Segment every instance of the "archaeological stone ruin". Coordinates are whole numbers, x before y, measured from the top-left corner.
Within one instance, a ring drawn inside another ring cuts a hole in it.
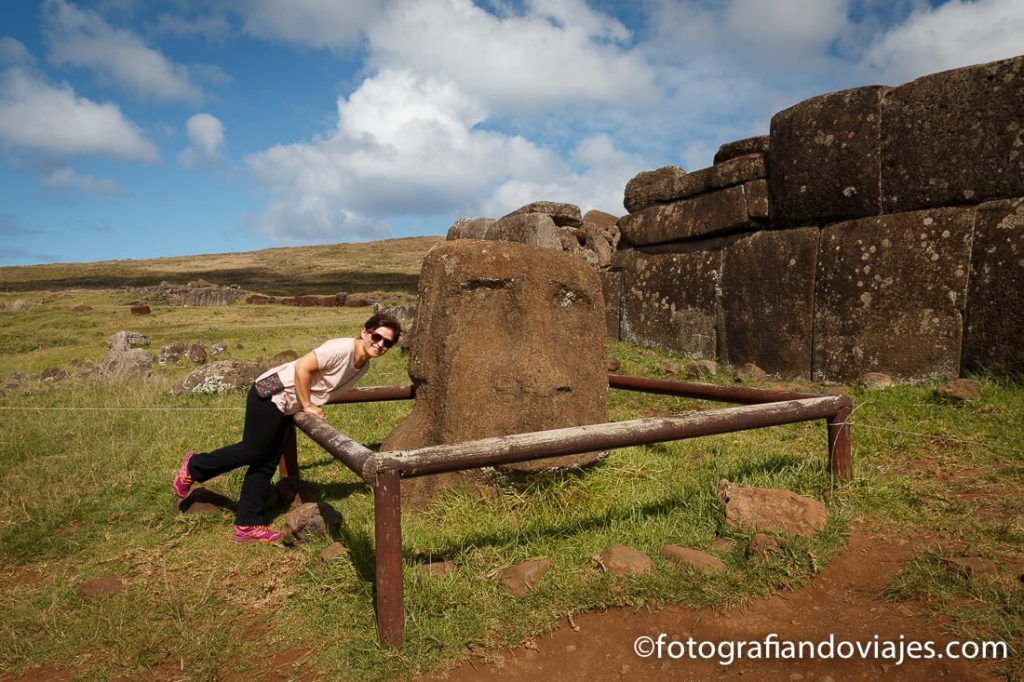
[[[460,221],[453,226],[448,239],[510,240],[581,255],[600,271],[609,336],[737,365],[752,363],[775,375],[847,382],[869,372],[883,372],[907,381],[989,370],[1024,378],[1024,317],[1014,307],[1024,293],[1024,60],[1023,56],[929,75],[896,87],[871,86],[829,93],[796,104],[772,117],[769,135],[731,142],[720,147],[711,167],[689,173],[674,165],[640,173],[625,186],[626,216],[589,229],[575,206],[538,201],[498,220]]]

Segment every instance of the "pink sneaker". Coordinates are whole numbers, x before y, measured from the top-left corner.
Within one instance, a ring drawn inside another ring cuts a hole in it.
[[[173,481],[173,489],[176,496],[183,499],[187,496],[193,483],[193,481],[188,469],[188,464],[190,459],[198,453],[189,450],[184,456],[182,464]]]
[[[284,534],[280,532],[271,530],[265,525],[249,526],[244,526],[236,525],[233,540],[240,542],[250,542],[254,541],[269,542],[274,542],[279,540]]]

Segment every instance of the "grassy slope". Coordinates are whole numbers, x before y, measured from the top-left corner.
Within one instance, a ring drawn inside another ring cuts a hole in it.
[[[292,550],[229,543],[231,516],[174,517],[169,482],[185,448],[212,448],[236,439],[242,415],[240,394],[172,399],[167,390],[188,368],[161,368],[153,382],[112,385],[70,380],[3,391],[0,409],[0,676],[43,662],[99,679],[155,669],[206,680],[243,669],[269,652],[304,650],[306,668],[338,679],[407,676],[503,643],[521,642],[554,625],[566,613],[605,605],[677,603],[720,607],[804,581],[840,550],[849,518],[864,515],[874,527],[935,535],[944,545],[995,558],[1024,560],[1024,457],[1020,451],[1024,389],[986,378],[979,403],[960,406],[935,400],[928,387],[903,387],[877,392],[855,391],[855,480],[834,490],[826,472],[823,425],[805,424],[618,451],[584,476],[549,477],[526,489],[502,489],[493,500],[457,494],[424,515],[405,518],[407,646],[397,653],[376,646],[373,617],[372,497],[366,487],[305,438],[300,437],[301,472],[346,519],[340,537],[350,549],[349,559],[325,565],[317,558],[327,539]],[[0,294],[0,304],[20,297],[25,307],[0,311],[0,376],[102,357],[105,337],[121,328],[148,332],[154,345],[195,338],[224,341],[239,359],[310,348],[322,337],[354,333],[368,310],[238,306],[204,309],[156,308],[149,318],[131,318],[123,305],[130,292],[79,291]],[[748,535],[725,528],[714,503],[714,486],[720,478],[791,489],[826,501],[834,513],[830,527],[811,540],[790,539],[788,552],[766,563],[744,561],[741,550]],[[893,584],[892,598],[926,598],[963,636],[1004,638],[1015,648],[1019,675],[1024,599],[1021,585],[1001,578],[971,583],[948,576],[931,555],[923,555]],[[408,413],[410,403],[329,407],[330,423],[364,443],[377,443]],[[658,547],[667,542],[708,550],[719,532],[739,540],[740,550],[725,557],[730,570],[722,577],[695,576],[659,558]],[[636,545],[656,559],[650,575],[625,580],[601,573],[590,557],[612,542]],[[496,573],[513,562],[542,556],[553,558],[555,566],[526,599],[518,602],[498,587]],[[614,392],[609,395],[611,417],[615,420],[702,407],[679,399]],[[621,342],[609,348],[627,374],[660,376],[655,363],[667,355]],[[74,589],[80,581],[106,574],[117,575],[127,587],[116,599],[85,600]],[[405,383],[405,357],[394,352],[374,366],[364,385]],[[459,566],[449,578],[426,577],[414,568],[420,555],[444,555]],[[967,489],[942,474],[964,469],[973,470]],[[218,486],[235,497],[242,477],[235,471]],[[217,281],[193,263],[183,271]],[[154,261],[146,271],[165,273],[171,268]],[[71,311],[79,303],[94,306],[86,313]]]

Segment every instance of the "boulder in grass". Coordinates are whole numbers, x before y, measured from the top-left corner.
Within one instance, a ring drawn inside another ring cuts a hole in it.
[[[99,370],[100,375],[108,379],[121,378],[144,378],[152,375],[153,357],[147,352],[139,347],[121,351],[111,350],[101,363]]]
[[[237,388],[248,387],[264,370],[263,364],[233,360],[219,360],[199,367],[192,372],[172,391],[178,395],[186,393],[199,394],[206,394],[219,393]]]
[[[605,571],[620,576],[642,574],[647,573],[653,564],[650,558],[642,551],[633,547],[622,545],[612,545],[602,551],[598,558]]]
[[[718,369],[717,363],[712,360],[704,359],[702,360],[696,360],[692,362],[687,370],[686,378],[695,379],[713,377],[717,375]]]
[[[887,374],[880,372],[865,372],[860,378],[860,383],[866,388],[870,390],[879,390],[889,388],[894,385],[893,379]]]
[[[978,399],[981,394],[981,386],[979,382],[973,379],[957,379],[948,382],[936,389],[935,393],[940,398],[957,402],[969,402]]]
[[[141,333],[132,331],[119,331],[108,338],[108,350],[125,351],[134,348],[148,347],[150,343],[149,337]]]
[[[130,313],[134,316],[145,316],[151,314],[151,308],[147,305],[141,304],[139,305],[132,305],[130,308]]]
[[[698,550],[665,543],[661,548],[661,554],[667,559],[703,573],[720,572],[726,569],[725,563],[716,557]]]
[[[552,562],[549,558],[521,562],[507,568],[501,573],[501,583],[503,587],[519,599],[524,598],[535,582],[550,570]]]
[[[735,372],[735,380],[738,382],[747,383],[764,381],[767,375],[763,369],[752,363],[745,363]]]
[[[339,560],[344,559],[348,557],[348,550],[341,542],[334,542],[327,546],[320,554],[321,561],[325,563],[330,563]]]
[[[303,504],[289,512],[285,519],[284,544],[289,545],[298,544],[311,537],[327,537],[340,528],[342,517],[332,506],[324,502],[312,502]]]
[[[717,497],[724,511],[726,521],[729,526],[744,529],[771,532],[780,531],[807,537],[824,528],[829,521],[829,510],[823,503],[787,490],[755,487],[723,480],[719,482]]]

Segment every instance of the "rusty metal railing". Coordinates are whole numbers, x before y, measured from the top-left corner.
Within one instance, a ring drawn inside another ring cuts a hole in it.
[[[829,467],[834,479],[847,482],[852,476],[852,454],[849,419],[854,405],[848,396],[822,396],[795,392],[607,375],[610,388],[736,403],[741,406],[667,416],[555,429],[376,454],[319,418],[303,413],[295,415],[295,426],[374,488],[376,610],[379,639],[388,646],[401,646],[404,635],[404,618],[401,516],[401,479],[413,477],[607,449],[669,441],[819,419],[826,420]],[[339,403],[413,399],[413,386],[393,386],[350,390],[331,403]],[[298,476],[294,428],[281,459],[281,475]]]

